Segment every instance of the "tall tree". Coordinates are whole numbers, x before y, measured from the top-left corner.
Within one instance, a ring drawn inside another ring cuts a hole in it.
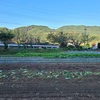
[[[71,40],[73,44],[76,48],[79,48],[81,44],[84,44],[84,35],[80,33],[70,32],[72,33],[68,33],[69,42]],[[96,37],[94,36],[89,36],[89,34],[87,34],[86,36],[85,43],[85,47],[86,45],[88,49],[89,46],[89,42],[93,41]]]
[[[15,30],[12,30],[13,34],[15,34],[15,38],[14,36],[13,40],[17,45],[18,43],[18,47],[20,47],[21,41],[21,33],[19,29]]]
[[[5,50],[6,49],[8,49],[8,43],[7,42],[11,40],[13,37],[14,39],[14,34],[10,33],[12,32],[8,30],[7,32],[3,31],[0,31],[0,40],[3,42]]]
[[[69,41],[71,41],[76,48],[80,47],[81,44],[84,43],[84,38],[82,34],[80,33],[70,32],[72,33],[68,33],[68,37]]]
[[[59,44],[61,48],[66,47],[67,43],[67,34],[65,34],[62,32],[61,32],[57,34],[52,33],[48,34],[47,38],[50,42],[54,43],[58,43]]]

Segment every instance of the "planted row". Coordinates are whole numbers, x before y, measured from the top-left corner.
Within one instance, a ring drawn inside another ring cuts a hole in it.
[[[88,71],[78,72],[80,71],[75,72],[71,72],[66,70],[62,71],[47,71],[43,70],[41,71],[35,70],[35,71],[27,69],[21,69],[23,68],[15,70],[10,70],[5,72],[5,71],[0,70],[0,78],[7,78],[5,79],[9,78],[13,79],[28,78],[41,78],[45,79],[52,78],[59,79],[61,77],[65,79],[66,79],[81,78],[88,75],[100,75],[100,72],[94,72]]]

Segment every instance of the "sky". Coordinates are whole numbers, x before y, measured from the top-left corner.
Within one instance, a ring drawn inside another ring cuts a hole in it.
[[[100,26],[100,0],[0,0],[0,27],[6,27],[10,29],[12,29],[23,26],[36,25],[48,26],[50,28],[54,29],[67,25],[78,25],[95,26]]]

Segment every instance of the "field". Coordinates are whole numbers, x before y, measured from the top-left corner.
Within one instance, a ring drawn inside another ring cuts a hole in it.
[[[99,100],[100,98],[100,67],[99,69],[100,63],[13,63],[5,64],[7,63],[3,64],[0,64],[0,69],[1,67],[0,74],[0,100],[3,100],[4,98],[12,100]]]
[[[98,51],[70,51],[48,50],[44,51],[44,50],[40,52],[41,51],[34,51],[26,52],[28,51],[23,51],[17,52],[19,51],[12,51],[14,52],[9,51],[5,53],[0,53],[1,57],[0,58],[0,100],[100,100],[100,56],[99,58],[100,52]],[[29,54],[34,54],[39,56],[32,56],[34,55],[29,56],[25,55],[28,53]],[[42,55],[37,55],[40,54]]]

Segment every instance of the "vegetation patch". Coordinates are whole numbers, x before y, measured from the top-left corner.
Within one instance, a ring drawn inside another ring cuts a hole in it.
[[[61,71],[50,71],[40,70],[42,71],[36,70],[32,70],[23,68],[19,68],[21,69],[11,70],[6,71],[0,70],[0,79],[15,79],[19,80],[17,79],[27,78],[31,79],[32,78],[41,78],[45,79],[52,78],[59,79],[60,77],[66,79],[83,78],[82,77],[89,75],[100,75],[100,72],[85,71],[77,71],[73,72],[65,70]]]
[[[100,53],[99,53],[91,52],[93,53],[89,52],[83,52],[85,53],[78,51],[80,52],[73,52],[75,51],[72,52],[66,51],[62,49],[50,49],[46,50],[42,49],[41,50],[37,49],[32,49],[28,50],[27,48],[27,50],[21,49],[17,49],[19,50],[15,50],[3,51],[1,49],[0,56],[8,56],[23,57],[36,57],[51,58],[71,58],[80,57],[84,58],[82,57],[86,58],[84,57],[89,58],[95,57],[100,58]]]

